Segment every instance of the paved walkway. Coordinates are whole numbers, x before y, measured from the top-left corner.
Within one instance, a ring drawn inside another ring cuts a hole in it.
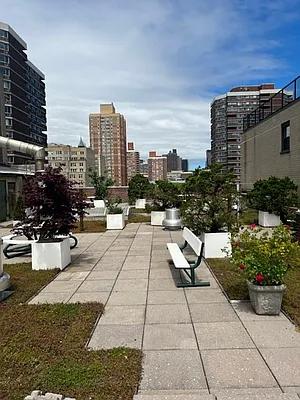
[[[166,243],[170,241],[181,242],[181,232],[170,232],[144,224],[128,224],[123,231],[108,231],[102,234],[80,234],[80,246],[72,252],[73,263],[33,299],[30,303],[49,302],[75,302],[100,301],[105,304],[105,312],[96,326],[88,347],[95,349],[125,346],[143,349],[144,355],[144,370],[136,400],[197,400],[213,400],[256,400],[265,399],[299,400],[300,386],[300,334],[283,314],[277,317],[259,316],[253,313],[248,303],[230,304],[204,263],[199,270],[199,277],[211,281],[211,287],[179,289],[174,284],[180,276],[169,267]]]

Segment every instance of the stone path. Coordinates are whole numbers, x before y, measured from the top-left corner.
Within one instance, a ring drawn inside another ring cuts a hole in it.
[[[135,400],[206,400],[210,399],[227,400],[299,400],[300,386],[300,334],[283,314],[277,317],[259,316],[253,313],[248,303],[229,304],[204,262],[199,270],[199,277],[211,281],[211,287],[179,289],[174,284],[180,276],[169,267],[166,243],[170,241],[181,242],[181,232],[170,232],[144,224],[128,224],[123,231],[108,231],[102,234],[80,234],[80,246],[73,251],[73,263],[33,299],[30,303],[49,302],[75,302],[100,301],[105,304],[105,311],[94,330],[89,345],[92,349],[126,346],[143,349],[145,370]]]

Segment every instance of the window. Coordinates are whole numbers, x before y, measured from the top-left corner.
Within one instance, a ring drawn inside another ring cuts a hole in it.
[[[287,121],[281,125],[281,152],[284,153],[290,152],[290,121]]]

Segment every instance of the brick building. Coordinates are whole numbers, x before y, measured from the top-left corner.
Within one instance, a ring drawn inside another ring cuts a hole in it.
[[[156,151],[151,151],[149,152],[148,163],[148,177],[150,182],[154,182],[158,180],[167,180],[167,157],[157,155]]]
[[[129,183],[130,179],[140,172],[140,156],[139,152],[135,151],[135,146],[133,142],[128,142],[127,147],[127,178]]]

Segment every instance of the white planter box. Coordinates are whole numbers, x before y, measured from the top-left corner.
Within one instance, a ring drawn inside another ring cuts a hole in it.
[[[145,209],[146,203],[146,199],[137,199],[135,204],[135,208],[138,209]]]
[[[120,230],[124,228],[125,224],[125,219],[123,213],[121,214],[107,214],[107,229],[110,230]]]
[[[35,270],[56,269],[54,268],[64,269],[71,262],[70,241],[68,237],[59,242],[54,242],[42,243],[36,242],[32,243],[32,269]]]
[[[281,222],[280,217],[274,214],[262,211],[259,211],[259,225],[263,227],[274,227],[279,226]]]
[[[217,233],[205,233],[201,234],[200,239],[204,244],[204,252],[203,256],[206,258],[223,258],[227,257],[231,255],[231,232],[219,232]],[[226,252],[222,251],[222,249],[226,249]]]
[[[163,220],[164,220],[166,216],[166,212],[164,211],[152,211],[151,214],[151,225],[156,226],[162,226],[163,224]]]
[[[95,209],[96,208],[103,208],[107,207],[105,205],[105,201],[103,200],[98,200],[94,199],[93,201]]]

